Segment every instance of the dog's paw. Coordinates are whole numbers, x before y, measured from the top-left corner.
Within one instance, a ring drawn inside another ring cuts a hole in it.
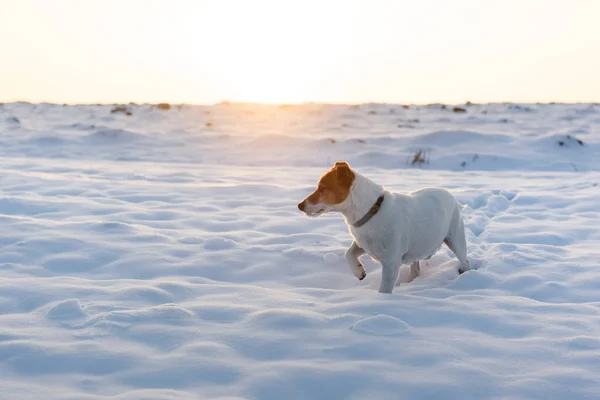
[[[354,271],[354,275],[360,280],[362,280],[367,276],[366,271],[362,263],[359,263],[357,267]]]
[[[459,275],[461,275],[466,272],[470,270],[470,268],[466,268],[460,267],[458,270]]]
[[[462,265],[458,270],[460,276],[461,275],[466,272],[470,270],[470,262],[467,261],[466,265]]]
[[[349,259],[348,264],[352,273],[360,280],[363,280],[366,276],[366,272],[364,266],[361,262],[357,260],[353,260]]]

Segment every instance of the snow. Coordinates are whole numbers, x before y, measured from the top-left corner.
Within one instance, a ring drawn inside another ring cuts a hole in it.
[[[452,107],[369,104],[358,106],[308,104],[284,107],[247,104],[172,107],[168,112],[148,105],[129,105],[132,115],[111,112],[111,105],[0,104],[0,246],[0,399],[209,399],[596,399],[600,397],[600,173],[600,106],[591,104],[506,104],[462,105],[467,113],[453,113]],[[345,265],[344,253],[351,240],[341,217],[333,214],[309,220],[295,206],[312,190],[319,176],[337,160],[344,160],[379,183],[399,192],[439,185],[450,190],[462,204],[472,265],[477,268],[458,277],[456,260],[445,247],[421,267],[422,276],[386,295],[378,294],[380,266],[364,256],[367,277],[359,282]],[[411,164],[420,150],[423,159]]]

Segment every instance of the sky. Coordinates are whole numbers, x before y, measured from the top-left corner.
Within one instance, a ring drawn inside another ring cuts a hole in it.
[[[0,101],[24,100],[33,102],[86,103],[158,102],[208,104],[223,101],[281,103],[317,102],[336,103],[386,102],[391,103],[443,103],[511,101],[520,102],[600,102],[600,0],[340,0],[169,0],[0,0]]]

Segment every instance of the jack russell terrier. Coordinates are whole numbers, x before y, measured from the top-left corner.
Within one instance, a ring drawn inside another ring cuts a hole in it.
[[[430,258],[445,243],[460,261],[459,274],[469,270],[470,264],[467,258],[467,247],[460,205],[449,191],[438,188],[425,188],[407,194],[393,193],[352,169],[347,162],[336,162],[333,168],[320,178],[317,189],[299,204],[298,208],[308,216],[315,217],[328,212],[339,212],[344,216],[354,241],[345,254],[350,269],[360,281],[367,275],[363,265],[358,258],[366,253],[382,264],[382,276],[379,293],[391,293],[396,285],[400,266],[404,264],[411,264],[409,283],[420,274],[419,261]]]

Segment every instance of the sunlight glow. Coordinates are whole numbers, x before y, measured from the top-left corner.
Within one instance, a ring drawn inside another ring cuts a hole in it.
[[[317,102],[411,102],[514,101],[598,101],[600,82],[596,75],[600,67],[600,26],[595,19],[600,13],[600,2],[593,0],[490,0],[424,1],[384,0],[309,0],[300,2],[267,0],[182,0],[172,1],[142,0],[55,0],[23,0],[0,3],[0,35],[11,40],[0,42],[0,101],[18,100],[66,102],[160,102],[215,103],[223,100],[278,103]]]

